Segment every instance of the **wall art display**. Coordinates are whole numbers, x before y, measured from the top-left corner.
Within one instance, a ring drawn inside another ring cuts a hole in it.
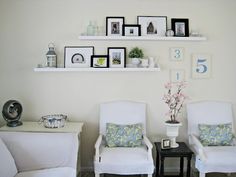
[[[171,47],[169,51],[170,53],[170,60],[173,61],[182,61],[184,58],[184,48],[178,47]]]
[[[122,36],[123,33],[122,28],[122,27],[124,23],[124,17],[106,17],[106,36]]]
[[[109,47],[108,49],[109,63],[109,67],[114,68],[124,68],[126,65],[126,48],[122,47]]]
[[[137,18],[137,22],[140,26],[141,24],[141,35],[143,36],[152,35],[161,36],[165,36],[167,29],[167,17],[165,16],[138,16]]]
[[[123,36],[141,36],[141,25],[131,25],[126,24],[124,25],[123,26]]]
[[[193,54],[192,57],[192,78],[209,78],[211,75],[211,56],[208,54]]]
[[[170,81],[173,82],[180,82],[185,81],[185,71],[182,69],[174,69],[170,70]]]
[[[172,18],[171,21],[172,30],[174,31],[175,36],[180,37],[188,37],[189,35],[189,20],[187,19],[182,19]]]
[[[64,67],[67,68],[75,68],[86,67],[90,67],[91,57],[93,54],[94,56],[94,47],[92,46],[66,46],[64,49]]]
[[[98,68],[107,68],[109,65],[108,55],[94,55],[92,56],[91,57],[91,67]]]

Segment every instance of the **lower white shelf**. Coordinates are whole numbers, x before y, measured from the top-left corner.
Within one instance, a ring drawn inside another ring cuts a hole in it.
[[[37,72],[155,72],[160,71],[160,68],[34,68],[34,71]]]

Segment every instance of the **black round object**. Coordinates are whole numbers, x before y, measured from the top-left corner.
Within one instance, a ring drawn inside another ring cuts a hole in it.
[[[14,100],[10,100],[6,102],[3,107],[2,113],[3,117],[7,122],[7,126],[12,127],[14,127],[22,125],[22,122],[20,121],[19,120],[21,116],[23,110],[22,106],[18,101]]]

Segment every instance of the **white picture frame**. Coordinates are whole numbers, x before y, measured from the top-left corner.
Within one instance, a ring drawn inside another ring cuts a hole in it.
[[[169,54],[171,62],[172,61],[183,61],[184,59],[184,48],[180,47],[171,47],[169,50]]]
[[[92,46],[66,46],[64,49],[64,67],[67,68],[79,68],[90,67],[91,60],[91,56],[94,55],[94,47]]]
[[[170,82],[172,82],[176,83],[177,82],[181,82],[185,81],[185,70],[183,69],[171,69],[170,72]]]
[[[212,67],[212,62],[211,55],[209,54],[192,54],[192,78],[197,79],[206,79],[211,77]]]
[[[141,24],[141,36],[164,36],[166,35],[167,27],[167,16],[138,16],[137,18],[137,22],[140,26]]]
[[[122,36],[123,34],[123,25],[125,22],[125,18],[123,17],[106,17],[106,36]]]

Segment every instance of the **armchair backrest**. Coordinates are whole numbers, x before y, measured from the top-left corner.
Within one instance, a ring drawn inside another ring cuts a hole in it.
[[[112,102],[102,103],[100,106],[100,125],[99,130],[100,134],[105,135],[106,133],[106,123],[122,124],[124,125],[131,124],[142,123],[143,127],[143,134],[146,134],[146,104],[144,103],[128,101],[114,101]]]
[[[194,134],[199,135],[198,128],[198,124],[217,124],[232,123],[232,127],[233,125],[233,119],[232,106],[231,104],[226,102],[212,101],[201,101],[203,102],[199,102],[187,104],[187,108],[188,128],[188,134]]]

